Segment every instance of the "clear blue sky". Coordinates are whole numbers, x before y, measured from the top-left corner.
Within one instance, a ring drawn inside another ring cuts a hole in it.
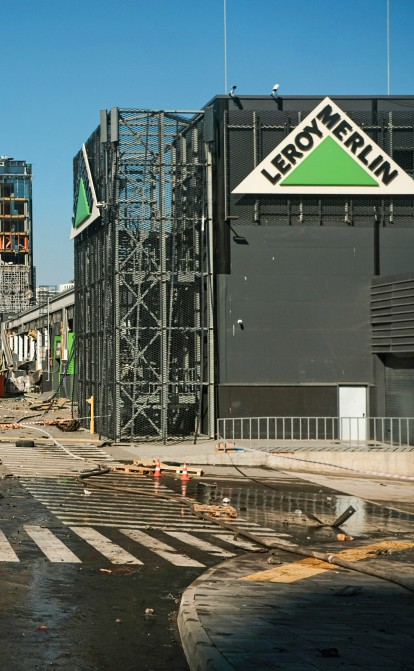
[[[0,108],[0,154],[32,162],[34,173],[34,253],[38,284],[59,284],[73,278],[73,247],[69,240],[72,212],[72,158],[99,122],[99,110],[113,106],[164,109],[197,109],[224,90],[223,0],[123,0],[118,3],[106,0],[20,0],[16,5],[9,3],[2,17],[2,90]],[[387,94],[386,0],[227,0],[227,43],[228,85],[236,84],[238,94],[269,94],[275,82],[280,82],[279,94]],[[414,0],[390,0],[391,94],[414,94]]]

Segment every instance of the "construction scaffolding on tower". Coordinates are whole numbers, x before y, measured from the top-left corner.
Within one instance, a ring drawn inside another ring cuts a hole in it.
[[[4,156],[0,158],[0,313],[4,315],[17,314],[27,309],[33,300],[34,292],[34,270],[32,262],[32,170],[30,165],[23,161]]]
[[[213,346],[210,235],[211,207],[208,197],[208,152],[203,137],[203,112],[171,112],[112,108],[111,113],[101,112],[101,123],[74,159],[74,194],[75,212],[72,236],[75,240],[75,311],[79,412],[82,417],[88,415],[88,398],[94,396],[97,432],[120,440],[156,440],[164,443],[174,438],[213,432],[213,393],[214,359]]]

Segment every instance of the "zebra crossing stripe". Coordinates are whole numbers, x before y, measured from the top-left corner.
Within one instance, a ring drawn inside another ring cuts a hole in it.
[[[10,544],[3,532],[0,529],[0,561],[5,562],[19,562],[19,559]]]
[[[89,527],[70,526],[70,529],[93,547],[100,553],[108,559],[114,564],[136,564],[141,565],[144,563],[113,542],[97,531]]]
[[[81,563],[81,561],[69,548],[48,529],[32,525],[23,525],[26,532],[32,539],[51,562]]]
[[[234,553],[227,551],[220,547],[212,544],[208,542],[197,538],[186,532],[172,531],[166,531],[167,534],[185,543],[193,546],[199,549],[207,552],[213,555],[224,557],[233,557],[236,555]]]
[[[246,540],[236,539],[233,534],[214,534],[214,538],[215,537],[222,540],[227,543],[247,550],[258,551],[259,546]]]
[[[120,529],[120,532],[141,544],[172,564],[177,566],[196,567],[204,567],[205,565],[185,555],[179,553],[172,547],[136,529],[124,529]]]

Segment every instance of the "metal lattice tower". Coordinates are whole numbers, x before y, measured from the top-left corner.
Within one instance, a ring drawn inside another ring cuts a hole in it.
[[[80,411],[83,417],[87,412],[86,398],[94,394],[99,432],[120,440],[153,439],[165,442],[172,437],[187,436],[200,429],[208,398],[212,399],[213,377],[211,282],[208,230],[209,213],[206,184],[207,166],[206,151],[203,139],[203,115],[142,110],[124,110],[115,108],[90,138],[85,146],[100,208],[100,217],[75,238],[76,327]],[[85,172],[84,159],[81,151],[75,159],[75,203],[79,178]]]

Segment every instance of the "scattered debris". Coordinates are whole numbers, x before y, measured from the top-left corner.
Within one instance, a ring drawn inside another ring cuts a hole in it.
[[[213,517],[217,517],[226,516],[232,518],[237,518],[237,513],[236,509],[231,506],[227,504],[222,506],[218,505],[202,504],[193,504],[194,512],[207,513]]]
[[[110,572],[114,575],[129,575],[138,571],[139,567],[136,566],[138,565],[120,565],[118,566],[114,566]]]
[[[153,472],[153,469],[149,467],[131,465],[127,464],[126,465],[118,464],[119,465],[111,466],[111,470],[118,473],[130,474],[143,475],[147,475]]]
[[[87,496],[91,495],[92,493],[92,491],[85,488],[84,491],[84,495]]]
[[[226,505],[230,503],[230,499],[226,497],[224,499],[223,497],[222,503]]]
[[[124,464],[117,464],[111,467],[111,470],[118,473],[142,475],[148,475],[153,474],[156,468],[156,463],[152,462],[151,463],[138,461],[134,460],[132,463]],[[182,474],[184,467],[164,463],[160,461],[160,472]],[[196,476],[202,476],[203,470],[199,468],[195,468],[187,467],[187,473]]]
[[[61,419],[57,419],[55,420],[45,420],[44,425],[47,426],[56,426],[60,430],[64,432],[73,432],[79,430],[80,426],[80,421],[76,419],[69,419],[65,420]]]
[[[43,631],[48,630],[48,626],[44,625],[39,625],[38,627],[38,631],[39,630]]]
[[[80,424],[79,420],[71,419],[55,419],[51,420],[47,420],[32,422],[34,424],[45,426],[55,426],[61,430],[67,432],[72,431],[76,431],[80,428]],[[22,424],[18,422],[13,422],[9,423],[0,423],[0,429],[22,429]]]
[[[336,537],[337,540],[342,542],[345,541],[352,541],[353,539],[353,537],[342,533],[338,533]]]
[[[267,559],[267,563],[272,565],[273,564],[281,564],[282,562],[279,558],[279,557],[274,554],[273,554]]]
[[[226,453],[228,452],[232,453],[237,452],[244,452],[244,448],[237,448],[234,443],[230,442],[221,442],[217,445],[216,450],[216,452],[222,452]]]
[[[110,574],[112,573],[112,569],[101,568],[100,571],[100,572]]]

